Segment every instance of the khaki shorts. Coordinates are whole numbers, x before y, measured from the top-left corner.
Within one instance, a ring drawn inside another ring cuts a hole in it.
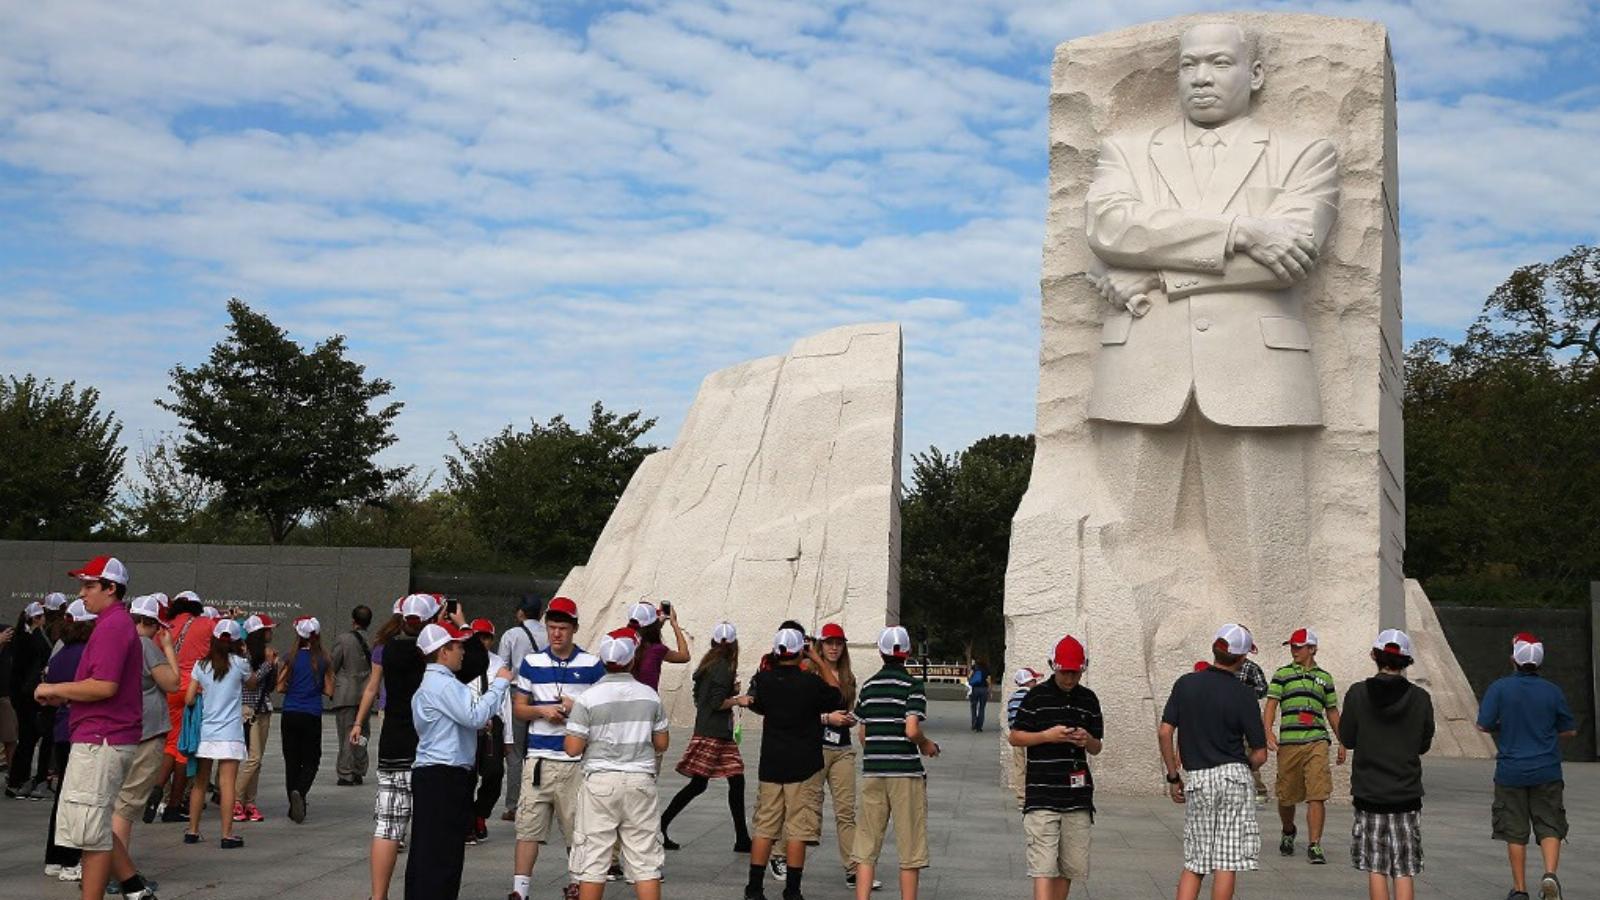
[[[620,847],[620,861],[629,882],[660,880],[665,860],[657,810],[657,787],[654,775],[641,773],[595,772],[583,777],[578,797],[573,851],[569,864],[570,873],[580,882],[605,883],[615,847]]]
[[[864,776],[858,780],[857,811],[857,827],[852,859],[857,864],[876,865],[881,852],[889,821],[895,821],[899,867],[903,870],[927,868],[928,864],[927,807],[926,781],[924,777],[903,777]]]
[[[578,796],[582,777],[580,761],[564,761],[530,757],[523,760],[522,779],[515,820],[516,837],[517,841],[548,842],[553,816],[558,822],[570,846],[574,839]],[[533,784],[536,771],[540,777],[538,786]]]
[[[1088,877],[1089,871],[1092,815],[1086,810],[1062,812],[1051,810],[1033,810],[1025,813],[1023,822],[1026,841],[1026,858],[1029,876],[1035,878],[1063,878],[1075,881]]]
[[[1307,744],[1279,745],[1275,790],[1278,806],[1294,806],[1306,801],[1326,801],[1332,794],[1332,782],[1329,758],[1329,744],[1326,740]]]
[[[792,783],[759,782],[756,813],[753,822],[753,835],[758,838],[815,844],[820,842],[823,773],[821,769],[805,781]]]
[[[116,814],[126,821],[132,822],[140,820],[146,802],[160,775],[160,771],[165,754],[166,735],[164,733],[145,740],[136,746],[135,753],[118,793],[115,810]]]
[[[89,851],[111,851],[113,843],[112,820],[117,796],[136,752],[136,745],[121,745],[73,743],[59,797],[55,837],[57,845]]]

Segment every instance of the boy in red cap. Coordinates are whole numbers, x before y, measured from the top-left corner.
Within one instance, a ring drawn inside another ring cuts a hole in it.
[[[1093,812],[1093,783],[1087,757],[1101,753],[1104,724],[1098,697],[1080,682],[1087,663],[1084,647],[1070,634],[1057,642],[1052,661],[1053,676],[1034,687],[1022,700],[1008,738],[1012,746],[1026,749],[1027,757],[1024,800],[1024,826],[1029,874],[1033,879],[1035,900],[1064,900],[1074,879],[1082,880],[1088,873]]]
[[[1278,852],[1287,857],[1295,853],[1295,807],[1306,802],[1309,837],[1306,854],[1310,865],[1327,863],[1321,840],[1326,816],[1325,803],[1333,790],[1328,748],[1340,725],[1339,700],[1332,675],[1315,663],[1319,637],[1312,628],[1299,628],[1283,644],[1291,649],[1292,661],[1275,671],[1268,689],[1263,718],[1269,750],[1278,752],[1275,791],[1282,828]],[[1338,746],[1337,764],[1346,762],[1346,747]]]

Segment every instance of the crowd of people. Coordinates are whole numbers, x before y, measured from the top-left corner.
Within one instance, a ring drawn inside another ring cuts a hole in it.
[[[321,761],[324,708],[337,721],[337,785],[353,788],[376,776],[369,859],[372,898],[387,898],[403,850],[405,897],[451,900],[459,895],[466,847],[484,840],[497,805],[515,837],[507,900],[527,900],[542,848],[561,833],[565,899],[599,900],[609,882],[625,879],[641,900],[659,898],[674,819],[716,780],[725,780],[735,854],[749,855],[744,900],[765,900],[768,876],[781,882],[782,900],[801,900],[809,850],[821,844],[824,801],[831,798],[840,876],[860,900],[884,886],[875,876],[888,829],[895,828],[900,897],[914,900],[929,859],[926,760],[941,752],[926,730],[925,686],[905,665],[913,646],[904,627],[883,629],[872,674],[854,672],[845,630],[828,622],[813,636],[797,621],[782,622],[743,685],[738,630],[717,623],[692,673],[694,731],[675,768],[688,782],[658,811],[657,780],[669,748],[668,718],[658,691],[663,666],[694,661],[672,604],[638,603],[588,650],[576,644],[581,610],[570,597],[525,601],[503,634],[487,619],[468,620],[460,603],[427,593],[400,598],[369,641],[373,610],[360,605],[327,650],[316,617],[294,619],[292,649],[278,655],[271,616],[208,607],[192,592],[128,596],[128,568],[101,556],[69,574],[81,584],[75,601],[56,593],[24,609],[15,628],[0,631],[0,743],[4,743],[8,798],[53,804],[43,850],[46,876],[81,882],[81,896],[153,900],[157,884],[142,875],[131,851],[135,821],[184,823],[183,843],[204,845],[206,809],[215,810],[220,850],[244,847],[241,824],[265,820],[257,788],[276,710],[289,820],[305,822]],[[1353,750],[1351,864],[1366,873],[1372,900],[1411,900],[1422,865],[1422,762],[1434,734],[1431,698],[1405,675],[1414,658],[1410,637],[1391,628],[1376,635],[1370,654],[1376,672],[1339,696],[1332,675],[1317,664],[1318,635],[1304,627],[1285,639],[1291,659],[1268,676],[1250,657],[1258,651],[1248,628],[1230,623],[1216,633],[1210,656],[1174,682],[1156,737],[1172,800],[1186,807],[1178,900],[1195,900],[1209,876],[1213,900],[1232,897],[1237,873],[1258,869],[1261,837],[1256,808],[1269,802],[1259,771],[1275,752],[1280,854],[1297,855],[1299,806],[1305,805],[1306,861],[1321,866],[1332,770]],[[1006,713],[1034,900],[1062,900],[1089,872],[1095,805],[1091,759],[1105,751],[1105,713],[1083,678],[1089,663],[1083,644],[1069,634],[1058,642],[1045,671],[1018,669]],[[1477,725],[1498,740],[1492,834],[1507,845],[1515,900],[1527,900],[1526,845],[1532,836],[1542,856],[1541,900],[1560,900],[1559,850],[1567,835],[1559,744],[1576,726],[1559,688],[1539,676],[1545,647],[1523,632],[1512,639],[1512,673],[1485,692]],[[754,814],[748,815],[741,715],[763,717]],[[972,700],[971,728],[982,729],[982,702]],[[383,711],[373,760],[370,719]],[[986,672],[968,688],[988,692]]]

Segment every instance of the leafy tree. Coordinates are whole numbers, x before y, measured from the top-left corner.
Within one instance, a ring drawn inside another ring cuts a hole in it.
[[[913,457],[912,484],[902,503],[902,614],[916,637],[929,639],[934,656],[977,656],[998,660],[1004,648],[1003,595],[1012,519],[1029,483],[1035,441],[1032,436],[994,435],[981,439],[962,452],[947,455],[935,447]]]
[[[216,499],[216,490],[210,483],[184,469],[178,459],[178,443],[171,435],[159,435],[153,440],[144,440],[134,462],[139,477],[131,483],[127,497],[117,505],[117,527],[131,537],[157,542],[214,541],[215,536],[204,524],[205,514]]]
[[[1586,596],[1586,581],[1600,575],[1600,391],[1600,249],[1581,246],[1552,263],[1519,267],[1489,298],[1482,313],[1458,345],[1432,338],[1414,343],[1408,350],[1405,407],[1407,430],[1407,569],[1440,601],[1577,604]]]
[[[619,415],[594,403],[586,431],[576,430],[559,414],[545,424],[531,421],[529,431],[519,433],[508,426],[498,434],[474,445],[464,444],[454,433],[451,438],[458,455],[447,457],[448,486],[458,497],[479,537],[494,551],[512,563],[527,566],[568,566],[586,558],[640,461],[658,448],[635,443],[655,425],[655,418],[643,419],[640,411]]]
[[[507,568],[472,527],[461,498],[447,491],[430,489],[431,478],[410,474],[394,483],[382,498],[347,504],[317,514],[295,535],[298,540],[325,546],[410,547],[413,565],[415,569],[489,571]]]
[[[6,446],[0,457],[0,537],[11,539],[84,539],[105,519],[126,454],[118,445],[121,427],[112,413],[99,411],[99,393],[91,387],[78,390],[74,381],[61,385],[29,375],[19,380],[12,375],[0,380],[0,435],[4,435]]]
[[[191,370],[180,365],[171,370],[173,400],[157,400],[158,405],[177,416],[187,430],[175,452],[184,470],[216,487],[221,511],[251,513],[264,520],[270,541],[281,544],[309,513],[381,496],[386,488],[409,471],[405,468],[381,468],[372,458],[396,440],[390,428],[402,405],[396,401],[373,409],[394,387],[384,379],[366,379],[364,367],[347,359],[344,336],[334,335],[307,352],[268,319],[235,298],[229,302],[229,337],[215,345],[206,363]]]

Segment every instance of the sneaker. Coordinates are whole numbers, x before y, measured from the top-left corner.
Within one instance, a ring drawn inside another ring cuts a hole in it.
[[[621,880],[625,874],[620,864],[613,863],[609,868],[607,872],[607,882],[615,882]]]
[[[233,807],[232,818],[233,822],[246,822],[248,817],[245,808],[242,803],[236,802]]]
[[[5,789],[5,794],[8,798],[21,800],[26,799],[27,791],[26,787],[13,787],[8,783]]]
[[[188,844],[196,844],[200,843],[202,839],[200,835],[196,833],[185,832],[183,838],[183,843]]]
[[[1282,856],[1292,856],[1295,851],[1295,844],[1296,832],[1288,832],[1281,835],[1279,846],[1279,851]]]
[[[159,886],[159,882],[146,878],[143,891],[134,895],[136,897],[149,897],[153,899],[153,893],[144,893],[155,891]],[[113,877],[107,882],[106,895],[120,895],[122,891],[120,883]]]
[[[53,878],[58,877],[64,867],[58,864],[46,864],[44,867],[44,873],[45,877]]]
[[[791,891],[786,889],[781,895],[782,900],[805,900],[803,895],[799,890]]]
[[[62,867],[57,877],[62,882],[82,882],[82,871],[81,864],[68,867]]]
[[[1562,900],[1562,893],[1560,883],[1555,873],[1545,873],[1540,880],[1540,900]]]
[[[766,896],[760,888],[753,888],[746,886],[743,896],[743,900],[767,900]]]
[[[786,859],[780,856],[774,856],[769,861],[769,868],[774,879],[781,881],[786,880],[787,870]]]
[[[507,808],[502,814],[500,818],[502,821],[509,822],[514,822],[516,814],[514,808]]]
[[[264,816],[256,805],[252,803],[245,804],[245,810],[248,820],[252,822],[259,822],[264,821]]]
[[[1324,851],[1320,844],[1316,843],[1310,843],[1307,848],[1307,857],[1310,864],[1317,865],[1321,865],[1326,864],[1326,859]]]
[[[482,842],[488,839],[487,822],[484,817],[478,817],[475,822],[476,826],[474,835],[477,841]]]
[[[466,837],[464,842],[466,846],[476,846],[479,842],[475,832],[469,832]]]
[[[289,801],[289,818],[296,823],[302,823],[306,816],[306,802],[303,794],[297,790],[291,790],[288,795]]]
[[[148,880],[146,888],[133,894],[127,895],[127,900],[160,900],[155,893],[155,888]]]
[[[1529,900],[1529,896],[1527,892],[1513,889],[1507,894],[1507,900]]]
[[[845,879],[846,885],[853,889],[857,884],[857,877],[856,873],[852,872],[846,874]],[[880,880],[874,879],[871,888],[872,891],[879,891],[883,889],[883,884]]]
[[[342,777],[337,779],[336,785],[342,787],[353,786],[357,783],[353,779]]]
[[[160,815],[160,821],[164,823],[186,823],[190,820],[187,812],[179,808],[169,805],[164,807]]]
[[[27,795],[27,799],[34,802],[50,799],[54,796],[49,784],[45,781],[34,782],[34,785]]]
[[[244,846],[244,837],[237,835],[221,838],[220,844],[221,849],[236,849]]]
[[[580,890],[578,884],[569,882],[563,889],[563,900],[579,900],[580,894]]]
[[[163,797],[162,786],[157,786],[152,790],[144,808],[142,819],[145,824],[150,824],[154,822],[159,811]]]

